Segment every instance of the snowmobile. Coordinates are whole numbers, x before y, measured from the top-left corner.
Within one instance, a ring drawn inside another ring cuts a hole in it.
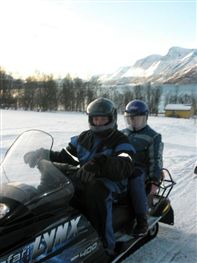
[[[149,198],[149,230],[147,236],[135,238],[132,234],[132,228],[135,223],[134,217],[132,218],[128,208],[129,205],[126,199],[115,202],[113,209],[113,225],[117,241],[121,245],[116,257],[110,261],[106,254],[101,241],[97,233],[88,220],[82,213],[70,205],[70,201],[74,194],[74,186],[71,180],[50,162],[49,154],[45,154],[44,159],[39,161],[41,163],[47,160],[50,165],[48,173],[42,173],[40,167],[31,167],[24,162],[24,156],[27,152],[36,150],[41,147],[45,149],[51,150],[53,145],[53,137],[49,134],[43,131],[37,130],[30,130],[21,134],[15,141],[7,152],[1,166],[0,197],[0,263],[52,262],[77,263],[81,262],[88,263],[94,262],[119,262],[124,257],[136,249],[139,244],[143,244],[156,236],[158,232],[160,222],[171,225],[174,225],[174,214],[168,197],[174,185],[172,178],[169,172],[164,168],[165,175],[162,180],[157,193],[151,198]]]

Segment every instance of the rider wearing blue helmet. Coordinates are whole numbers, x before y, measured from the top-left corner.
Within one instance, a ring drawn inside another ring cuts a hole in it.
[[[136,199],[136,195],[139,194],[145,196],[145,184],[141,181],[142,188],[138,190],[135,186],[135,180],[140,180],[140,178],[144,177],[144,182],[150,186],[150,194],[154,194],[160,181],[161,174],[161,170],[163,166],[162,156],[163,152],[163,146],[162,139],[161,135],[152,129],[147,123],[149,111],[147,104],[141,100],[136,99],[129,102],[126,106],[124,114],[127,128],[123,130],[123,133],[128,136],[129,140],[135,148],[136,152],[135,158],[135,162],[137,167],[135,172],[136,174],[133,179],[131,179],[132,182],[129,187],[131,200],[136,217],[137,221],[137,226],[134,231],[136,235],[140,235],[147,232],[147,204],[146,202],[138,204],[133,201]]]
[[[137,99],[128,103],[125,110],[124,115],[126,119],[127,124],[127,128],[130,130],[135,131],[143,129],[147,124],[148,115],[149,111],[147,104],[140,100],[137,100]]]

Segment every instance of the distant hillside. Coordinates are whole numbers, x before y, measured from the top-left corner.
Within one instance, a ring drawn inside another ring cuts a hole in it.
[[[100,82],[106,85],[142,84],[145,83],[150,82],[153,84],[193,84],[197,83],[197,49],[189,49],[178,47],[172,47],[165,56],[157,55],[151,55],[139,60],[132,66],[120,67],[116,72],[107,75],[103,75],[99,77]]]

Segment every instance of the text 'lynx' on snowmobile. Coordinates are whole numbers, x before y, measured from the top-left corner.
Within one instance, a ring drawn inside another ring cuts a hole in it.
[[[30,130],[19,136],[8,151],[1,165],[0,190],[0,263],[18,263],[41,262],[86,263],[109,262],[109,259],[105,253],[102,243],[97,233],[85,216],[77,210],[71,206],[69,202],[74,194],[74,186],[71,180],[51,163],[47,168],[47,173],[37,166],[32,168],[24,162],[24,155],[30,151],[35,151],[41,148],[47,149],[49,153],[53,145],[53,139],[51,135],[45,132],[37,130]],[[130,215],[126,198],[114,204],[113,213],[113,224],[117,241],[122,244],[121,248],[112,262],[118,262],[127,254],[132,252],[140,244],[154,238],[157,234],[160,222],[171,225],[174,225],[174,214],[168,197],[173,187],[174,183],[169,172],[164,169],[164,176],[157,193],[151,198],[149,198],[149,232],[145,237],[135,238],[132,234],[132,228],[136,222]],[[50,160],[49,154],[45,154],[44,160],[40,160],[39,166],[44,165],[45,160]]]

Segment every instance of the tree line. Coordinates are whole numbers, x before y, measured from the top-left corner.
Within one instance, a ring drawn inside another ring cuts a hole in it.
[[[112,87],[105,88],[99,81],[97,77],[93,77],[87,81],[77,77],[73,78],[68,74],[65,78],[57,80],[52,75],[40,74],[30,76],[24,80],[20,79],[15,79],[0,67],[0,84],[1,108],[9,108],[40,111],[55,111],[59,110],[72,111],[78,111],[82,112],[86,110],[87,105],[93,100],[101,96],[106,97],[113,100],[118,107],[119,111],[124,111],[125,104],[134,99],[141,99],[147,102],[151,114],[157,115],[159,111],[159,106],[162,94],[162,86],[153,86],[149,83],[142,85],[137,85],[131,88],[128,88],[127,91],[121,92],[116,88]],[[187,95],[179,96],[177,88],[176,94],[167,95],[165,98],[165,104],[172,103],[187,103],[193,104],[196,114],[197,102],[194,96]]]

